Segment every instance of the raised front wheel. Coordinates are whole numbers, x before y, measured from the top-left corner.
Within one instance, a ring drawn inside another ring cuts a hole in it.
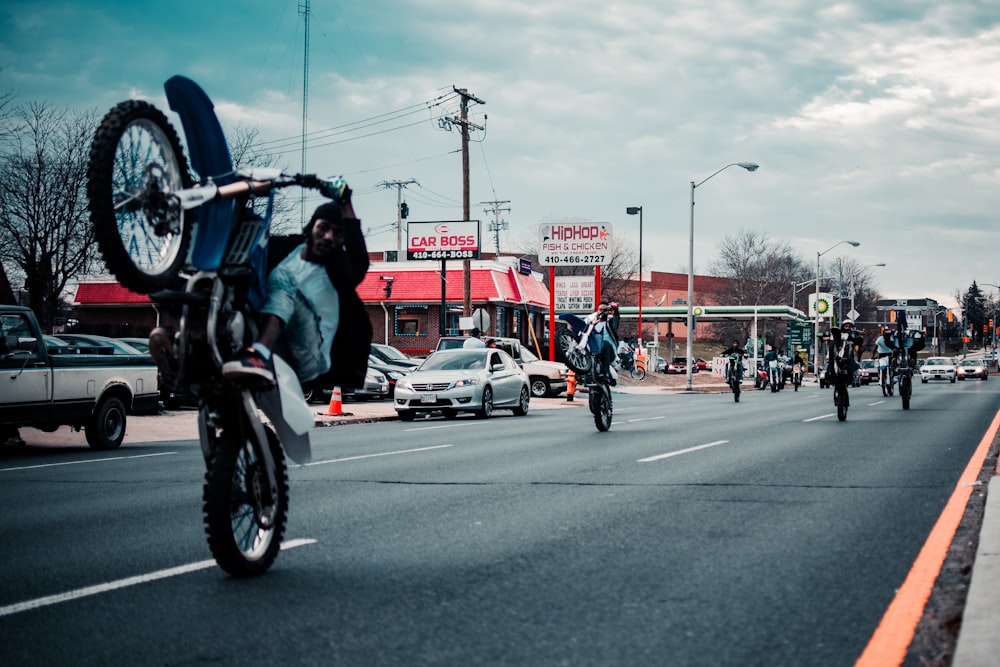
[[[191,229],[184,213],[170,198],[172,192],[191,186],[187,165],[177,134],[163,113],[147,102],[133,100],[118,104],[102,119],[92,143],[87,178],[87,190],[94,235],[108,268],[125,287],[140,293],[149,293],[173,285],[184,262],[191,235]]]

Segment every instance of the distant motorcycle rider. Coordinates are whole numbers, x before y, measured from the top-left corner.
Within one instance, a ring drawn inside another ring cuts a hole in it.
[[[742,382],[744,370],[743,361],[747,356],[746,350],[742,348],[738,339],[733,339],[731,346],[725,349],[720,356],[726,357],[727,359],[732,355],[738,355],[739,360],[736,366],[737,381]],[[728,383],[729,366],[727,363],[726,368],[726,379]]]
[[[596,339],[595,366],[595,372],[599,379],[607,380],[612,385],[617,384],[616,372],[613,367],[618,345],[617,331],[619,320],[618,303],[602,300],[598,305],[597,310],[584,318],[585,324],[595,323],[592,335]]]

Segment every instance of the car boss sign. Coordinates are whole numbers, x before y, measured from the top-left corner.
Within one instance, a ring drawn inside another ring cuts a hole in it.
[[[407,260],[445,259],[478,259],[480,244],[480,222],[476,220],[466,221],[410,222],[407,227]]]
[[[544,266],[589,265],[605,265],[610,262],[612,253],[612,226],[608,223],[547,223],[540,226],[539,263]]]

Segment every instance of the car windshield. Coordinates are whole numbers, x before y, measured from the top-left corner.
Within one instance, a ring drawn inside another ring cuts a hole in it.
[[[468,351],[459,351],[444,353],[438,352],[429,356],[419,368],[420,371],[458,370],[483,370],[486,366],[486,356],[481,350],[472,350]]]
[[[525,362],[534,362],[539,361],[539,358],[535,356],[532,352],[525,347],[521,346],[521,352],[520,350],[521,358]]]
[[[982,362],[977,360],[966,360],[960,363],[963,366],[970,367],[977,367],[982,365]]]
[[[926,361],[926,365],[954,365],[951,359],[945,358],[930,358]]]
[[[399,350],[391,346],[385,345],[377,344],[372,346],[372,347],[377,349],[383,356],[391,359],[395,359],[409,361],[409,358]]]

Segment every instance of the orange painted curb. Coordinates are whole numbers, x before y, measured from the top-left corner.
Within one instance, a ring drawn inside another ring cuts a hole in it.
[[[959,479],[955,489],[909,572],[854,667],[883,667],[902,665],[907,651],[962,518],[990,447],[1000,426],[1000,411],[998,411],[970,461]]]

